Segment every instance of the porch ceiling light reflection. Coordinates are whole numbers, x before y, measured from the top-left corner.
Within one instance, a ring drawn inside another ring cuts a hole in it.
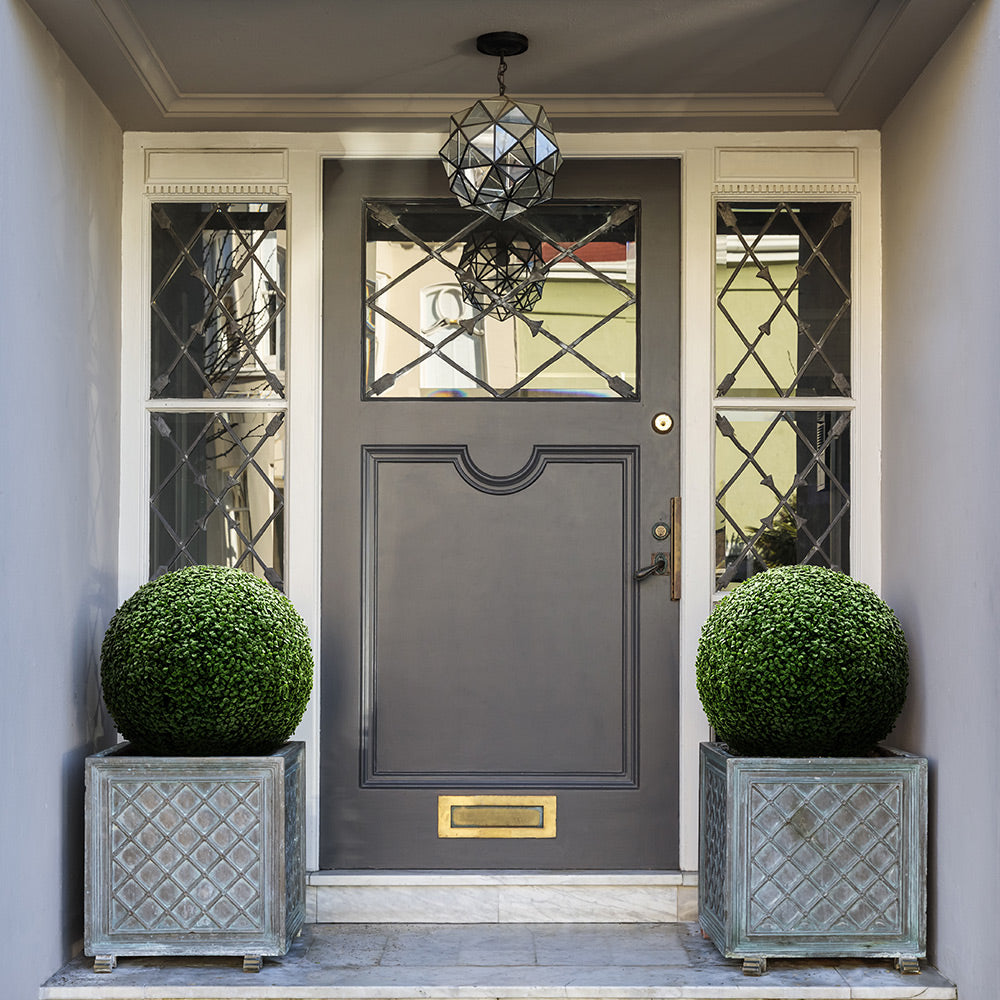
[[[544,281],[544,265],[541,239],[513,225],[498,223],[485,223],[478,228],[464,247],[459,264],[458,274],[464,302],[502,321],[507,319],[515,312],[529,312],[541,298]]]
[[[482,53],[499,57],[498,80],[499,92],[496,98],[485,98],[451,117],[448,139],[439,151],[451,189],[463,207],[482,212],[501,220],[510,218],[552,197],[555,175],[562,161],[553,130],[542,105],[509,99],[505,93],[506,56],[520,54],[528,48],[528,38],[515,32],[494,32],[478,36],[477,48]]]

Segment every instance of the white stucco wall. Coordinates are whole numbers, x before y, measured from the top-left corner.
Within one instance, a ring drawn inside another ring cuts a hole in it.
[[[962,1000],[994,1000],[997,994],[996,958],[1000,921],[1000,759],[996,741],[1000,720],[1000,600],[996,577],[999,548],[995,519],[1000,500],[1000,445],[998,441],[998,396],[1000,392],[1000,263],[996,243],[1000,219],[1000,1],[983,0],[973,8],[889,119],[883,131],[884,375],[884,596],[896,609],[908,634],[912,657],[911,695],[895,739],[900,745],[926,754],[931,760],[930,941],[933,962],[958,983]]]
[[[3,846],[0,933],[4,946],[2,995],[11,1000],[32,1000],[40,982],[66,960],[82,939],[83,757],[112,734],[101,722],[97,659],[101,636],[116,603],[119,474],[120,247],[122,132],[22,0],[0,0],[0,404],[0,528],[0,661],[3,665],[0,717],[4,762],[0,803],[0,842]]]

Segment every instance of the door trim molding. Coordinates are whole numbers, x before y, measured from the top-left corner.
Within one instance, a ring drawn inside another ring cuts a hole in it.
[[[481,871],[342,871],[318,871],[308,875],[306,921],[324,923],[601,923],[690,922],[697,919],[697,873],[674,871],[573,872]]]
[[[680,626],[680,864],[693,869],[697,863],[697,745],[710,734],[695,688],[693,667],[701,624],[712,607],[713,488],[711,464],[713,368],[711,342],[715,252],[714,193],[738,185],[742,195],[849,190],[855,206],[855,355],[856,441],[865,440],[853,453],[852,564],[855,576],[881,589],[881,321],[880,136],[877,131],[831,131],[563,133],[560,138],[565,157],[600,158],[675,157],[681,161],[682,359],[681,398],[681,494],[685,499],[683,591]],[[322,298],[320,280],[322,261],[322,164],[326,157],[405,159],[435,157],[445,134],[431,131],[383,132],[372,131],[326,132],[125,132],[123,153],[121,421],[119,551],[119,595],[122,600],[146,580],[148,552],[148,448],[146,428],[148,293],[149,201],[251,191],[288,200],[292,353],[289,360],[288,515],[288,595],[307,621],[319,664],[321,401]],[[319,671],[312,701],[295,736],[307,742],[307,864],[316,868],[319,856]]]

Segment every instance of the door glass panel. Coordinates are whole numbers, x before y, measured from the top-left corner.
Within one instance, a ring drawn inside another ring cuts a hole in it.
[[[783,202],[721,203],[717,206],[716,285],[716,375],[718,396],[767,397],[850,396],[851,225],[850,202]]]
[[[473,216],[450,201],[368,201],[366,208],[365,345],[364,398],[637,398],[639,388],[637,334],[639,206],[631,203],[547,203],[501,224],[486,216]]]
[[[250,203],[165,203],[152,205],[151,340],[151,397],[156,398],[283,398],[285,373],[286,240],[284,204]]]
[[[716,412],[716,589],[725,590],[756,572],[780,565],[805,563],[823,565],[849,573],[850,472],[849,459],[850,413],[832,411],[754,411],[729,409]]]

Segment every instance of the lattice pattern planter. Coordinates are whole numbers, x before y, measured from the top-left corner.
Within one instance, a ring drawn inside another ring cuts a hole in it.
[[[926,872],[927,760],[894,750],[883,750],[884,756],[857,758],[757,758],[732,755],[722,743],[702,743],[700,757],[699,915],[703,930],[727,958],[744,958],[744,972],[762,973],[768,957],[837,956],[893,957],[903,970],[915,970],[926,951]]]
[[[303,923],[305,904],[304,820],[304,743],[291,741],[269,756],[215,757],[158,757],[133,755],[127,742],[86,758],[85,954],[95,956],[96,971],[110,971],[122,955],[242,955],[247,971],[259,970],[263,956],[285,955]]]

